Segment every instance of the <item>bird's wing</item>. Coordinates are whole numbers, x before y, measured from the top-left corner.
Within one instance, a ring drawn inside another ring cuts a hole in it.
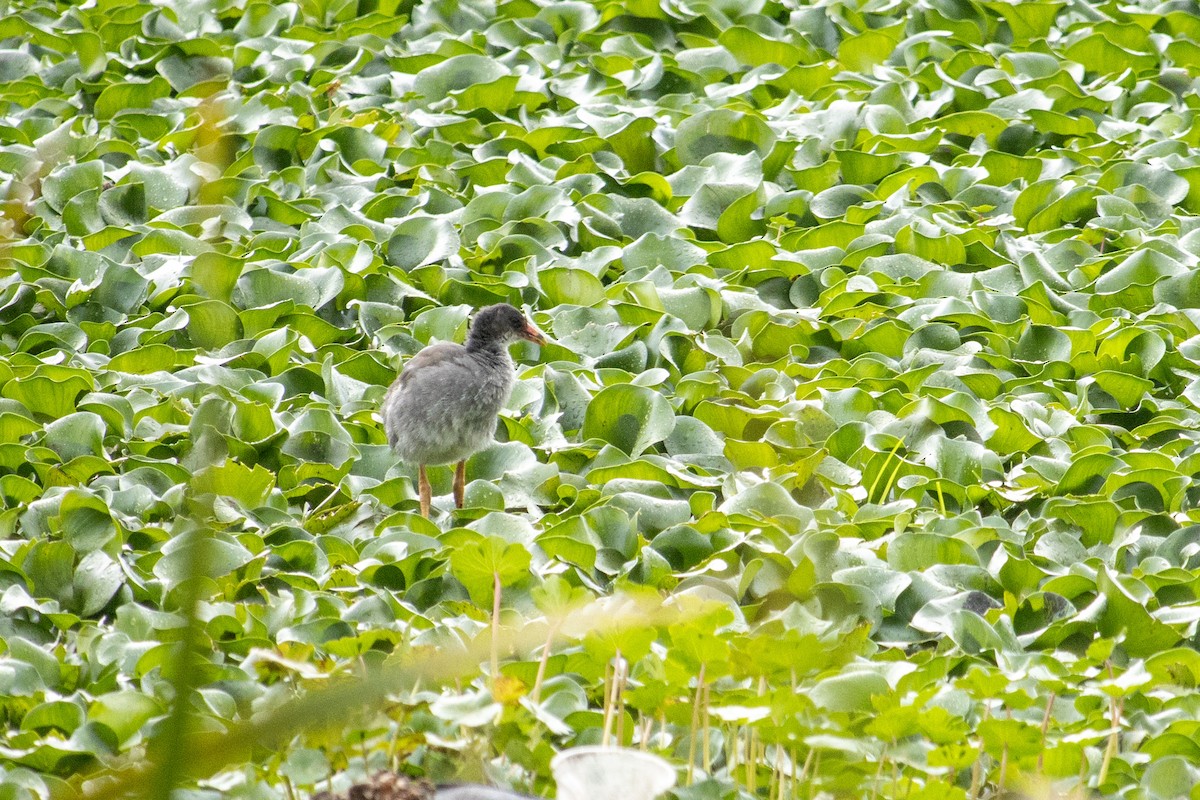
[[[390,446],[396,446],[395,429],[389,424],[397,410],[395,404],[400,401],[401,396],[413,391],[421,392],[418,387],[422,384],[428,385],[431,379],[436,379],[437,375],[442,372],[441,368],[458,362],[467,351],[460,345],[446,342],[428,346],[420,351],[407,362],[399,376],[388,389],[381,407]]]
[[[422,372],[430,373],[437,372],[439,367],[458,362],[466,352],[465,348],[458,344],[445,342],[428,346],[421,350],[406,363],[395,385],[398,390],[403,390],[417,380]]]

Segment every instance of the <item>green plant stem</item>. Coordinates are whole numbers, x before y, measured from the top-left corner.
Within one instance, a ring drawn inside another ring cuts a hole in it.
[[[778,781],[778,773],[777,769],[778,765],[777,760],[772,762],[767,794],[768,800],[777,800],[777,794],[779,790]]]
[[[616,688],[617,696],[617,708],[616,737],[618,746],[624,746],[625,738],[624,733],[626,709],[626,703],[625,699],[628,679],[628,666],[623,660],[618,649],[617,654],[619,669],[619,674]]]
[[[756,747],[756,735],[755,730],[751,724],[746,727],[745,759],[744,763],[745,771],[745,778],[744,782],[751,796],[757,793]]]
[[[1121,712],[1116,698],[1110,698],[1110,718],[1111,732],[1108,739],[1097,780],[1097,789],[1106,782],[1111,763],[1117,751],[1119,743],[1118,738]],[[1115,677],[1111,661],[1107,661],[1106,666],[1110,680]]]
[[[689,750],[687,780],[689,785],[693,785],[695,778],[695,769],[697,756],[698,730],[700,723],[700,717],[703,689],[705,681],[705,666],[702,662],[697,677],[697,685],[693,705],[693,709],[689,739]]]
[[[798,792],[800,776],[796,772],[798,760],[797,749],[793,746],[788,753],[790,765],[790,783],[788,797],[794,800],[798,797]]]
[[[603,694],[603,717],[601,729],[601,746],[608,746],[611,732],[612,716],[613,707],[611,702],[612,696],[613,675],[615,668],[611,661],[605,665],[605,671],[602,690]]]
[[[623,716],[623,688],[624,676],[623,659],[618,648],[612,662],[611,681],[606,682],[604,716],[602,735],[602,744],[608,745],[612,735],[615,717]],[[619,745],[623,740],[623,726],[617,721],[617,740]]]
[[[891,462],[892,459],[903,444],[905,438],[901,437],[889,453],[876,476],[867,494],[867,499],[870,503],[875,496],[875,490]],[[884,503],[884,496],[873,501],[879,503]],[[898,464],[893,473],[893,478],[895,473],[899,468]],[[885,497],[888,490],[885,486]]]
[[[887,748],[885,747],[879,761],[872,785],[871,798],[874,800],[878,797],[880,783],[882,779],[883,770],[887,762]]]
[[[490,666],[493,694],[495,694],[497,682],[499,675],[499,622],[501,603],[502,583],[499,571],[493,573],[493,603],[491,623]]]
[[[1000,796],[1003,796],[1005,791],[1006,775],[1008,764],[1008,746],[1007,742],[1003,747],[999,766],[997,784],[997,791]]]
[[[1056,697],[1056,693],[1052,691],[1048,698],[1041,726],[1041,739],[1040,748],[1037,761],[1037,772],[1040,777],[1044,771],[1044,760],[1046,741],[1051,718],[1051,714]]]
[[[897,457],[893,469],[878,501],[880,503],[886,503],[896,482],[900,468],[903,463],[903,457]],[[902,440],[897,446],[897,450],[902,443]],[[893,449],[893,455],[897,452]]]
[[[1111,725],[1112,729],[1107,742],[1097,780],[1097,788],[1101,787],[1106,782],[1111,763],[1119,748],[1119,740],[1120,720],[1122,713],[1122,702],[1116,698],[1111,698],[1110,705]]]
[[[731,724],[724,733],[726,770],[731,777],[736,776],[738,761],[737,747],[739,739],[736,727]]]
[[[982,789],[983,777],[983,765],[984,751],[981,743],[977,759],[972,767],[971,782],[968,797],[972,800],[977,800]],[[983,713],[983,721],[990,719],[990,708],[985,702]]]
[[[559,622],[552,622],[549,626],[545,643],[544,643],[539,661],[538,669],[536,674],[534,686],[531,692],[530,699],[535,706],[539,704],[541,691],[548,665],[549,656],[553,641],[557,634],[559,626]]]

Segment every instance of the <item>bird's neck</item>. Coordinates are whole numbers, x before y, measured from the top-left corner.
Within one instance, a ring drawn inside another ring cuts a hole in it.
[[[469,336],[466,342],[465,347],[469,352],[492,358],[507,360],[508,356],[506,344],[495,339],[487,339]]]

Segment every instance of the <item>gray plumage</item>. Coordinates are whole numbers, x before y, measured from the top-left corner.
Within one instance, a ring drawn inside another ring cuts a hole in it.
[[[459,344],[441,343],[425,348],[409,361],[401,375],[391,386],[384,400],[382,412],[389,444],[403,461],[416,464],[439,465],[460,461],[489,444],[494,432],[498,413],[509,396],[514,380],[512,362],[505,349],[473,351]]]
[[[474,317],[466,344],[441,343],[428,346],[411,359],[386,394],[381,410],[388,442],[403,461],[423,466],[460,462],[492,442],[498,414],[514,385],[514,367],[507,351],[508,344],[522,338],[541,343],[543,339],[518,310],[506,303],[483,308]]]

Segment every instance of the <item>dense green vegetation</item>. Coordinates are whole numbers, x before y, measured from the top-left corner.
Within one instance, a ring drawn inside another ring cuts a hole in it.
[[[1200,795],[1200,270],[1200,9],[1192,0],[1105,2],[966,0],[589,0],[352,0],[21,3],[0,9],[0,800],[136,795],[185,798],[297,798],[382,767],[550,792],[548,759],[569,744],[623,741],[680,765],[679,798],[985,798],[1022,788],[1153,800]],[[395,463],[376,411],[404,358],[433,340],[462,340],[471,309],[501,300],[526,308],[552,343],[516,347],[520,377],[492,447],[468,462],[467,509],[450,513],[450,469],[436,468],[434,521],[416,515],[415,467]]]

